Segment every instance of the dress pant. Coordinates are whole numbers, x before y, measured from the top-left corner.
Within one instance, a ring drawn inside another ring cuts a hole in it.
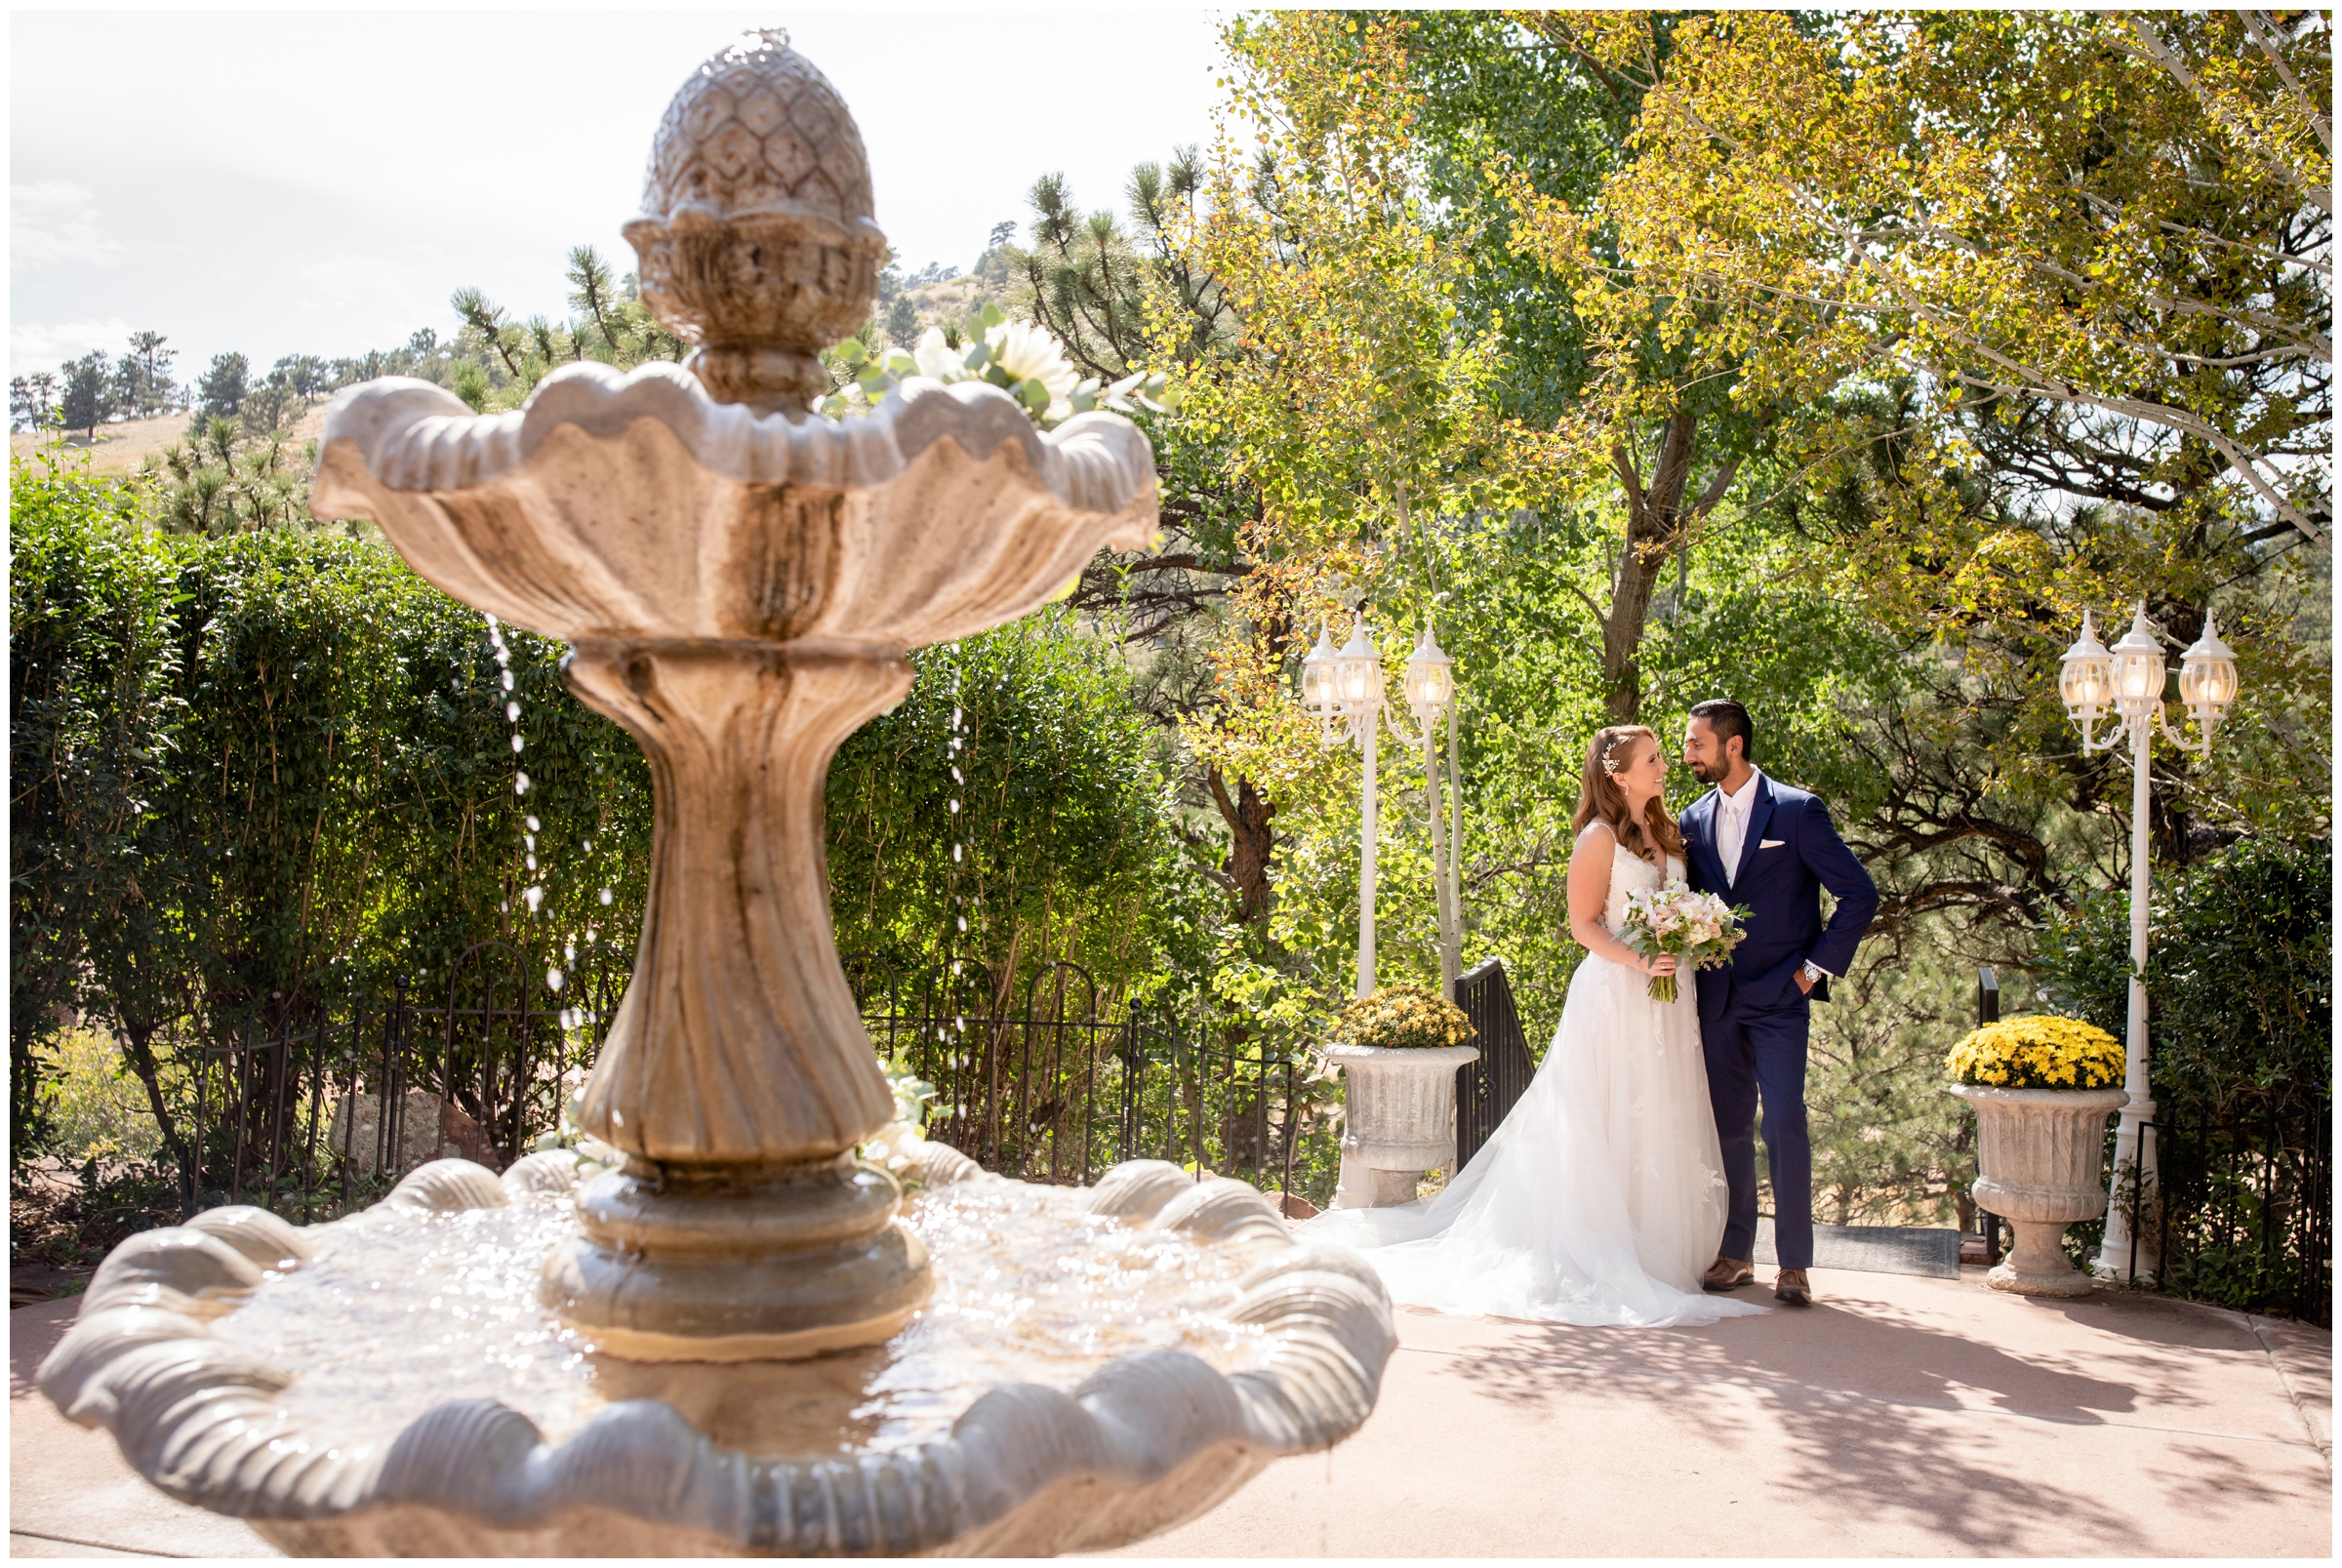
[[[1811,1154],[1803,1094],[1810,1022],[1810,1000],[1793,987],[1785,1004],[1769,1007],[1751,1006],[1735,993],[1720,1016],[1703,1021],[1703,1047],[1728,1191],[1727,1220],[1719,1254],[1735,1259],[1752,1260],[1758,1213],[1755,1143],[1759,1106],[1774,1203],[1776,1258],[1781,1268],[1809,1268],[1812,1261]]]

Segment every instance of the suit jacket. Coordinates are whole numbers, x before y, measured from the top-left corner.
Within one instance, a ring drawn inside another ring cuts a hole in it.
[[[1716,845],[1716,821],[1721,793],[1713,787],[1681,816],[1690,886],[1749,908],[1745,935],[1728,967],[1700,970],[1696,982],[1701,1017],[1719,1017],[1735,996],[1763,1009],[1799,999],[1794,981],[1806,960],[1838,976],[1847,973],[1861,938],[1877,913],[1878,896],[1872,878],[1835,831],[1821,799],[1809,792],[1778,784],[1759,774],[1736,874],[1727,878]],[[1826,886],[1838,901],[1826,928],[1821,918],[1819,890]],[[1827,981],[1816,986],[1814,997],[1827,1000]]]

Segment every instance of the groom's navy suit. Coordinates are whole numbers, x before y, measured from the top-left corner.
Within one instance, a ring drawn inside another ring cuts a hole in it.
[[[1737,868],[1728,873],[1720,859],[1716,826],[1720,792],[1712,788],[1681,817],[1691,887],[1748,907],[1746,934],[1727,967],[1700,970],[1696,984],[1707,1071],[1728,1188],[1727,1223],[1719,1253],[1743,1261],[1753,1258],[1757,1213],[1754,1125],[1760,1103],[1775,1210],[1775,1252],[1781,1268],[1809,1268],[1812,1260],[1811,1157],[1803,1097],[1811,1000],[1796,984],[1803,963],[1844,976],[1879,902],[1873,880],[1834,830],[1822,801],[1808,792],[1779,784],[1758,774]],[[1819,913],[1819,888],[1828,887],[1837,902],[1826,928]],[[1813,997],[1827,1000],[1827,980],[1817,983]]]

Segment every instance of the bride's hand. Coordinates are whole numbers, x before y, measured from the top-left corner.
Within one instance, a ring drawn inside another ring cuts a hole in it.
[[[1657,976],[1667,976],[1676,974],[1677,969],[1677,958],[1672,954],[1663,954],[1644,959],[1641,966],[1642,970],[1646,975]]]

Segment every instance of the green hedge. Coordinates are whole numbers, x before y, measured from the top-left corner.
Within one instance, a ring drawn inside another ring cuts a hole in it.
[[[215,541],[143,532],[122,515],[114,488],[70,472],[20,464],[12,471],[12,1133],[19,1157],[39,1145],[40,1046],[71,1009],[112,1024],[142,1077],[163,1045],[222,1044],[251,1027],[298,1026],[322,1007],[407,972],[424,990],[470,942],[501,938],[549,968],[596,941],[629,948],[639,917],[651,819],[648,772],[627,737],[560,690],[557,644],[505,628],[436,592],[382,546],[320,533],[268,532]]]
[[[2310,1116],[2331,1092],[2331,846],[2325,840],[2297,845],[2258,838],[2241,840],[2180,873],[2161,872],[2151,901],[2148,985],[2153,1087],[2160,1114],[2175,1119],[2297,1119]],[[2126,1032],[2129,937],[2127,895],[2109,891],[2050,930],[2042,945],[2040,983],[2060,1006],[2122,1038]]]
[[[645,890],[652,814],[648,768],[628,737],[561,689],[558,643],[491,623],[422,582],[383,545],[319,532],[273,531],[214,540],[142,531],[118,488],[49,464],[12,467],[12,1147],[19,1158],[41,1148],[43,1046],[73,1012],[104,1022],[152,1094],[175,1154],[169,1054],[306,1022],[405,973],[425,1005],[463,948],[491,938],[521,947],[535,971],[630,959]],[[971,987],[1007,994],[1061,958],[1092,970],[1105,993],[1146,999],[1206,965],[1210,895],[1185,867],[1153,732],[1111,651],[1055,614],[914,657],[919,675],[906,703],[848,741],[830,775],[829,861],[841,949],[874,953],[905,978],[958,964]]]

